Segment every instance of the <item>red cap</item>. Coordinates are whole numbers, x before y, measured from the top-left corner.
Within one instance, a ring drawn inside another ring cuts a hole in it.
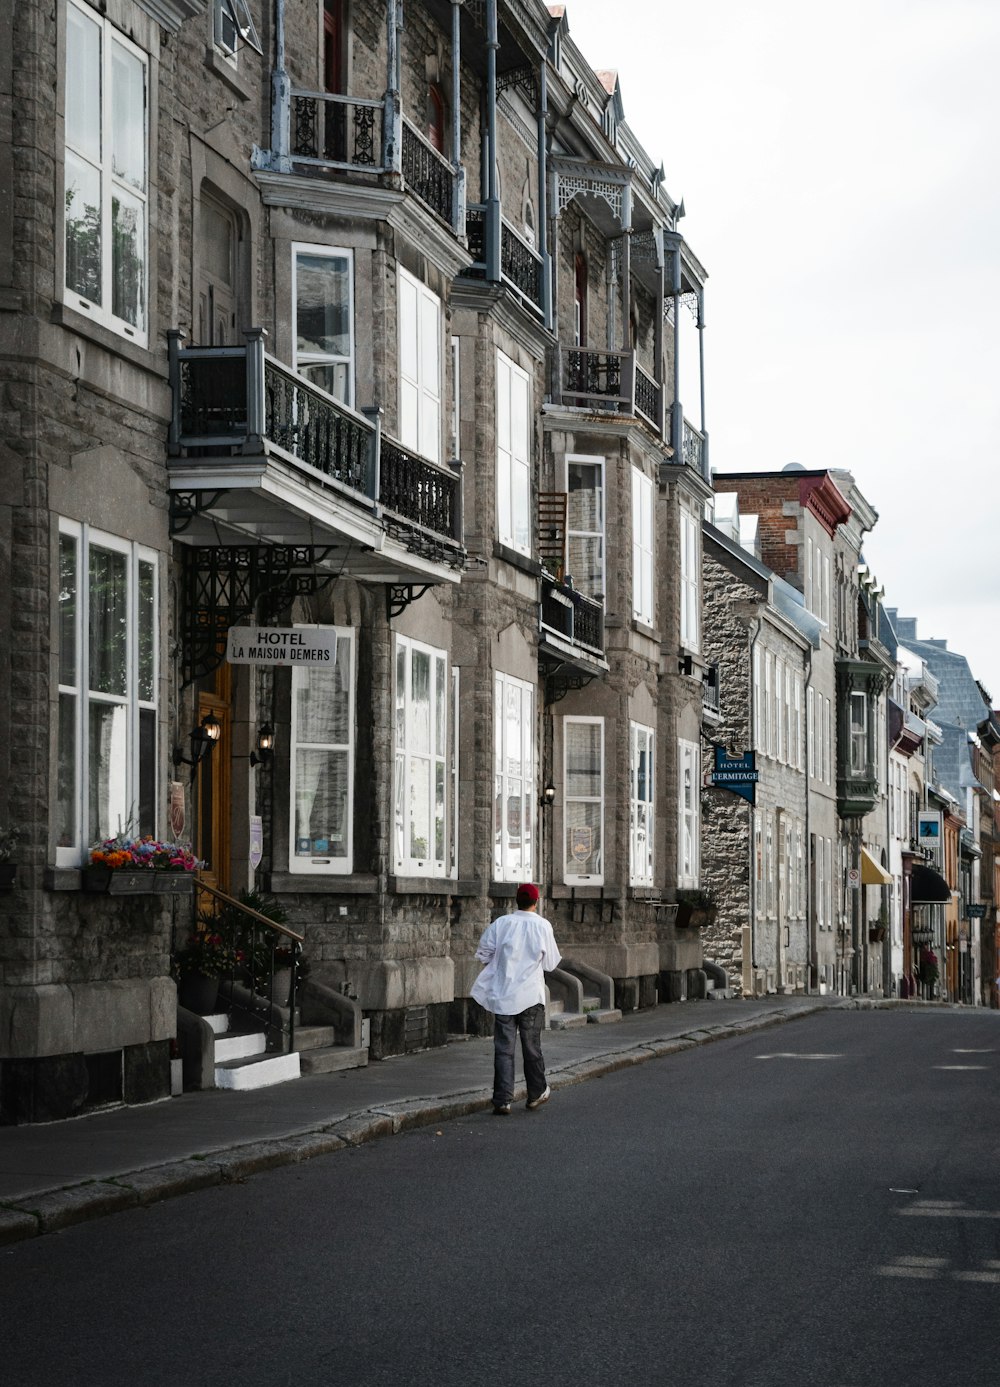
[[[522,909],[537,904],[539,897],[539,891],[537,886],[530,882],[518,885],[516,895],[516,903],[518,907]]]

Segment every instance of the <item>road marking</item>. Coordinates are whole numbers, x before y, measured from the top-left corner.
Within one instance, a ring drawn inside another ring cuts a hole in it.
[[[923,1200],[904,1208],[896,1210],[899,1216],[974,1219],[1000,1219],[1000,1211],[995,1211],[968,1209],[956,1201],[941,1201]]]
[[[961,1282],[1000,1285],[1000,1261],[987,1260],[982,1263],[984,1270],[949,1270],[949,1259],[914,1255],[897,1257],[894,1262],[875,1268],[879,1276],[907,1279],[936,1279],[946,1275]]]
[[[953,1064],[949,1065],[939,1065],[933,1066],[936,1070],[955,1071],[979,1071],[986,1070],[988,1067],[984,1065],[970,1065]]]
[[[776,1053],[758,1055],[754,1057],[759,1060],[786,1059],[820,1061],[843,1057],[842,1054],[783,1052],[774,1052]]]
[[[953,1273],[953,1278],[965,1282],[969,1282],[993,1284],[1000,1284],[1000,1272],[994,1271],[985,1271],[981,1272],[972,1271],[958,1272]]]
[[[993,1048],[982,1049],[956,1048],[951,1052],[957,1054],[991,1054],[996,1052]]]

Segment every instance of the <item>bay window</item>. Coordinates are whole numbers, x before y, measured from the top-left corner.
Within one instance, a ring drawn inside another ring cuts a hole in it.
[[[69,0],[66,9],[66,37],[64,219],[64,283],[67,302],[102,324],[144,343],[147,337],[148,235],[148,58],[95,12]]]
[[[450,874],[451,852],[448,824],[449,779],[448,772],[448,707],[451,688],[446,652],[397,635],[396,642],[394,832],[394,870],[400,874],[443,877]]]
[[[330,666],[292,666],[290,845],[289,870],[294,873],[350,873],[353,869],[353,824],[355,737],[354,681],[354,632],[348,628],[336,628],[336,658]]]
[[[564,783],[564,879],[569,884],[603,885],[604,770],[604,719],[592,717],[567,717],[563,719]]]
[[[529,881],[534,873],[533,835],[534,831],[535,768],[534,689],[530,684],[497,671],[494,681],[494,757],[495,779],[494,836],[494,879],[498,881]]]
[[[156,553],[74,522],[62,521],[59,528],[59,561],[57,769],[58,801],[55,809],[57,865],[75,866],[84,861],[88,847],[121,831],[139,835],[156,834],[158,574]]]

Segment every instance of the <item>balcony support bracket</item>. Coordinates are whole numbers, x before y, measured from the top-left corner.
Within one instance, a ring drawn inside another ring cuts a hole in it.
[[[427,591],[431,584],[424,584],[420,586],[409,584],[388,584],[385,588],[387,620],[391,621],[400,615],[412,602],[417,600]]]

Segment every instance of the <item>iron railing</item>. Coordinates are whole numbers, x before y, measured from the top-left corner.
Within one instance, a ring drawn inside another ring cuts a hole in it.
[[[604,604],[580,593],[543,572],[540,621],[542,627],[598,656],[604,656]]]
[[[543,313],[542,259],[520,234],[504,219],[501,224],[501,271],[503,278],[534,311]]]
[[[383,511],[451,547],[461,547],[463,527],[461,463],[440,467],[382,432],[379,424],[352,409],[265,353],[263,331],[248,332],[245,346],[181,348],[179,332],[168,334],[173,405],[169,447],[171,456],[204,459],[207,470],[216,458],[258,449],[279,455],[316,481],[332,487],[373,512]]]
[[[635,411],[646,420],[661,437],[663,430],[663,387],[636,362],[635,371]]]
[[[455,195],[455,171],[453,165],[404,117],[402,124],[402,172],[405,186],[411,191],[432,211],[451,227],[453,222]]]
[[[239,1011],[262,1026],[268,1051],[293,1051],[295,1046],[296,994],[301,967],[303,936],[199,878],[196,882],[196,930],[210,931],[221,938],[220,953],[228,959],[228,966],[220,977],[220,993],[229,1009]],[[210,898],[202,904],[201,895]]]
[[[557,367],[554,394],[556,402],[566,405],[587,407],[595,411],[610,411],[630,414],[634,412],[635,392],[635,352],[599,351],[579,347],[569,348],[556,348]]]
[[[382,144],[384,101],[306,91],[293,91],[291,95],[291,156],[296,162],[340,169],[379,173],[384,171]]]
[[[704,476],[704,434],[684,419],[683,424],[683,464]]]

